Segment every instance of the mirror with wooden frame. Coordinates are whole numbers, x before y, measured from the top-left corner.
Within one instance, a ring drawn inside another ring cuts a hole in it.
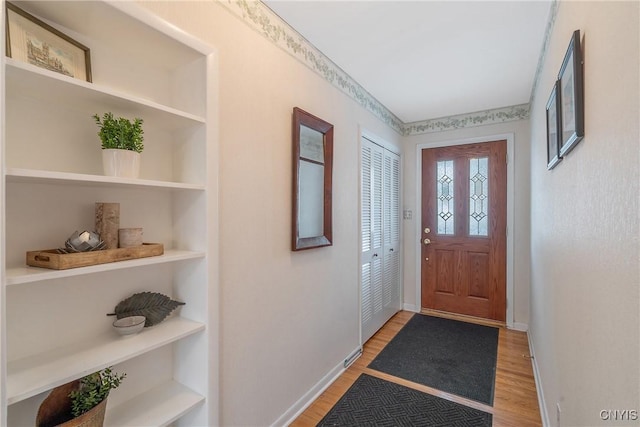
[[[293,110],[293,191],[292,250],[296,251],[332,245],[332,165],[333,143],[333,125],[322,120],[296,107]]]

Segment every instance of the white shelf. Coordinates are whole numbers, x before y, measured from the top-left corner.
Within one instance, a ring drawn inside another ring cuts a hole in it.
[[[135,2],[42,0],[19,0],[16,5],[90,48],[93,82],[86,82],[3,56],[0,107],[0,150],[6,157],[0,164],[0,187],[7,188],[0,203],[0,215],[7,233],[0,233],[0,246],[6,249],[0,264],[0,290],[8,294],[0,309],[2,351],[0,355],[0,425],[29,425],[44,393],[55,387],[112,365],[144,366],[122,386],[107,407],[106,426],[160,426],[184,423],[186,418],[194,425],[218,425],[219,382],[202,374],[209,364],[217,365],[217,325],[213,319],[217,318],[219,285],[215,269],[218,240],[217,189],[215,175],[218,166],[217,103],[217,51]],[[119,201],[128,226],[142,225],[168,247],[163,255],[64,270],[26,267],[24,257],[25,251],[54,248],[32,246],[35,241],[58,241],[57,232],[93,221],[92,204],[97,200]],[[142,289],[177,296],[188,305],[180,313],[198,322],[177,315],[132,337],[120,337],[98,317],[71,331],[51,332],[51,326],[84,318],[87,313],[77,313],[79,297],[112,300]],[[121,117],[143,117],[146,139],[142,180],[102,176],[94,139],[98,129],[90,116],[107,111]],[[33,218],[47,214],[47,220],[34,225]]]
[[[106,40],[123,52],[124,56],[139,56],[152,67],[162,66],[171,69],[200,58],[204,54],[211,54],[212,48],[180,29],[147,12],[142,6],[129,1],[89,1],[75,2],[72,8],[60,6],[60,2],[47,0],[39,1],[18,2],[18,6],[56,26],[63,26],[63,34],[66,28],[83,35],[90,35],[91,40]],[[149,49],[148,46],[162,46],[162,50]],[[118,22],[117,31],[114,31],[114,22]],[[91,43],[87,40],[87,46],[91,47]]]
[[[117,364],[176,341],[205,329],[204,324],[177,317],[173,317],[151,328],[146,328],[135,336],[117,336],[115,332],[80,343],[11,362],[7,365],[7,403],[12,404],[36,395],[109,366]]]
[[[15,285],[47,280],[76,276],[135,267],[166,263],[174,262],[205,257],[205,252],[178,250],[165,250],[164,255],[136,259],[84,267],[62,270],[54,270],[35,267],[24,267],[8,268],[6,271],[6,286]]]
[[[106,176],[41,170],[14,168],[7,169],[6,178],[7,183],[52,183],[71,184],[75,185],[82,184],[97,186],[120,186],[134,188],[153,188],[177,190],[189,190],[204,191],[204,186],[199,184],[195,184],[165,181],[135,179]]]
[[[57,105],[62,98],[66,105],[78,111],[102,111],[106,109],[115,109],[144,117],[146,126],[169,130],[177,130],[199,124],[205,123],[205,118],[122,92],[103,86],[73,78],[9,58],[5,58],[6,82],[7,97],[16,92],[22,96],[39,100],[46,104]]]
[[[134,426],[167,426],[195,407],[195,406],[204,401],[204,397],[181,384],[174,381],[169,381],[130,400],[113,408],[108,408],[105,419],[105,426],[109,427]]]

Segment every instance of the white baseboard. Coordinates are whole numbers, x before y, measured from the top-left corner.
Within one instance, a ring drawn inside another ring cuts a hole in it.
[[[273,427],[287,426],[290,424],[305,410],[346,370],[344,366],[344,361],[341,361],[337,366],[332,369],[317,383],[297,401],[270,426]],[[355,354],[361,347],[358,347],[348,354]]]
[[[403,306],[403,310],[413,312],[418,313],[420,312],[420,308],[413,304],[408,304],[404,303]]]
[[[506,326],[508,326],[508,329],[510,329],[523,332],[527,332],[528,330],[528,324],[516,322],[513,323]]]
[[[532,364],[535,383],[537,392],[538,400],[542,422],[543,427],[550,427],[551,425],[549,419],[547,408],[545,402],[541,379],[538,367],[532,340],[530,331],[528,334],[527,332],[530,353],[532,357]]]

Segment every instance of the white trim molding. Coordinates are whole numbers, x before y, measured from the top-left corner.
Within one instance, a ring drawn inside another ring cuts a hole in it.
[[[344,367],[344,361],[342,361],[328,372],[319,382],[314,385],[297,401],[274,422],[270,425],[273,427],[288,426],[298,417],[346,370]],[[359,351],[362,348],[359,346],[348,354],[353,354]]]
[[[510,329],[522,332],[527,332],[528,330],[528,324],[524,323],[517,322],[513,322],[513,324],[507,327]]]
[[[507,257],[506,289],[507,307],[506,321],[508,329],[519,329],[523,324],[514,323],[514,268],[515,257],[514,244],[514,235],[515,191],[514,187],[515,181],[514,157],[515,143],[515,134],[508,133],[455,140],[448,140],[431,143],[417,144],[416,149],[416,207],[415,217],[418,222],[422,215],[421,207],[422,189],[421,181],[422,167],[422,160],[421,149],[480,143],[498,140],[507,140],[507,154],[509,161],[507,165]],[[415,268],[416,272],[416,303],[421,305],[421,240],[416,240]]]
[[[388,140],[377,135],[361,125],[359,125],[359,138],[365,138],[377,145],[398,155],[402,157],[402,149],[401,145],[398,145],[388,142]],[[359,149],[361,150],[361,143]]]
[[[545,401],[544,396],[542,385],[541,378],[538,366],[533,345],[533,340],[530,330],[527,334],[532,365],[537,394],[540,411],[541,419],[543,427],[550,427],[551,425],[549,418],[548,412]]]
[[[410,304],[404,303],[403,306],[403,310],[406,311],[417,313],[420,313],[421,310],[420,310],[419,306],[418,306],[414,304]]]
[[[486,125],[490,124],[521,120],[529,118],[529,104],[510,106],[470,113],[409,123],[404,123],[349,75],[261,1],[257,0],[226,0],[219,3],[257,32],[299,61],[351,98],[400,135],[404,136]]]

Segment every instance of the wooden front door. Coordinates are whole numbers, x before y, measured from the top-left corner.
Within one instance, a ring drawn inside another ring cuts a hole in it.
[[[506,317],[506,141],[494,141],[485,143],[426,149],[422,150],[422,226],[421,230],[422,262],[421,275],[422,285],[422,308],[437,310],[503,321]]]

